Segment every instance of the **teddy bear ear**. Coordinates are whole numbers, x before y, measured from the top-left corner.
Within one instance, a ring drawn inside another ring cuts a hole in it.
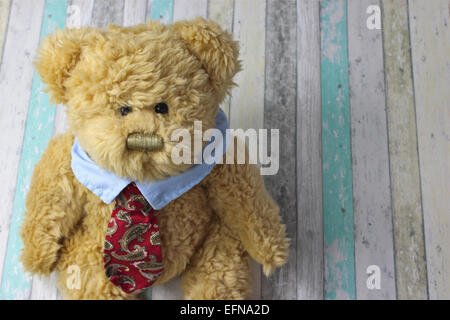
[[[50,99],[52,103],[66,103],[66,89],[64,85],[65,80],[70,76],[70,72],[79,60],[82,48],[92,36],[93,32],[93,28],[84,28],[80,29],[63,29],[65,30],[56,29],[54,33],[48,36],[44,39],[38,52],[37,59],[34,63],[34,65],[43,82],[47,85],[46,92],[50,93]]]
[[[241,64],[238,60],[239,48],[238,42],[232,40],[232,35],[225,31],[216,23],[210,20],[206,20],[200,17],[193,20],[174,23],[172,27],[180,34],[183,40],[187,42],[188,48],[201,62],[209,75],[215,89],[224,96],[234,83],[232,80],[235,74],[241,70]]]

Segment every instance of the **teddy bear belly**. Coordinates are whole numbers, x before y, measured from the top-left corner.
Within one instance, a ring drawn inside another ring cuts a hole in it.
[[[208,231],[208,227],[212,216],[212,210],[208,204],[207,197],[202,188],[195,187],[184,195],[168,204],[166,207],[156,212],[159,224],[161,241],[164,270],[157,282],[157,284],[165,282],[184,271],[191,258],[202,243]]]
[[[195,187],[177,199],[172,201],[164,208],[155,212],[158,220],[164,269],[157,281],[158,284],[165,282],[182,272],[186,267],[189,262],[191,257],[201,244],[207,232],[212,213],[212,210],[208,204],[206,195],[201,187]],[[114,207],[114,203],[107,205],[91,194],[89,194],[87,204],[85,208],[86,215],[80,225],[80,229],[75,232],[70,240],[72,250],[81,247],[95,251],[96,252],[92,252],[99,264],[103,265],[103,251],[106,234],[106,230]],[[102,228],[92,226],[103,226]]]

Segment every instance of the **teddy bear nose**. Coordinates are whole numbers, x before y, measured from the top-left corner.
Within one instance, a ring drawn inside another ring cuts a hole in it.
[[[127,138],[127,148],[131,150],[146,151],[156,151],[162,149],[163,145],[163,139],[159,135],[155,134],[131,133]]]

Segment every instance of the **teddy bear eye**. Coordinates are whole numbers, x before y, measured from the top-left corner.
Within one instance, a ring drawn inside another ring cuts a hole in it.
[[[163,102],[159,102],[161,103],[156,104],[154,108],[154,109],[156,113],[165,114],[168,112],[168,105],[165,103]]]
[[[123,106],[120,108],[120,112],[122,116],[126,116],[128,114],[132,112],[132,108],[128,106]]]

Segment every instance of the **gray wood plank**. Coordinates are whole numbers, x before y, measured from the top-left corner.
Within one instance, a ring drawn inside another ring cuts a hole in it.
[[[123,26],[131,26],[137,24],[146,22],[146,16],[147,0],[125,0],[123,18]]]
[[[323,299],[324,276],[323,251],[323,219],[322,188],[321,129],[322,125],[321,112],[320,47],[321,38],[320,31],[319,1],[299,0],[297,4],[297,130],[296,138],[297,142],[297,211],[298,215],[297,230],[297,299]]]
[[[446,0],[423,1],[409,0],[409,16],[412,58],[416,113],[422,197],[426,250],[428,281],[429,299],[450,299],[450,248],[449,244],[450,226],[450,203],[449,199],[450,183],[450,92],[449,88],[450,80],[450,2]]]
[[[422,210],[420,184],[416,123],[412,77],[409,30],[408,25],[408,8],[406,0],[383,0],[383,32],[386,87],[386,98],[389,135],[389,146],[394,230],[397,295],[398,299],[427,299],[427,282]]]
[[[266,57],[264,115],[264,126],[267,130],[274,129],[279,129],[279,159],[280,167],[277,174],[265,176],[265,185],[278,204],[286,227],[288,237],[293,240],[294,245],[290,246],[289,258],[286,265],[276,270],[270,278],[262,277],[262,299],[297,299],[297,260],[295,244],[297,234],[296,163],[296,110],[296,59],[296,3],[290,0],[267,0],[266,31]]]
[[[92,16],[92,20],[91,25],[97,27],[102,28],[106,27],[110,24],[123,25],[124,3],[125,0],[95,0],[93,10]]]
[[[357,299],[396,299],[393,236],[390,187],[389,162],[385,105],[385,89],[384,82],[382,37],[381,30],[368,28],[366,9],[371,5],[379,5],[379,1],[368,0],[348,1],[348,42],[351,119],[354,220],[355,232],[355,259],[356,287]],[[367,270],[370,265],[375,265],[379,267],[381,284],[379,289],[369,289],[367,282],[369,275]]]

